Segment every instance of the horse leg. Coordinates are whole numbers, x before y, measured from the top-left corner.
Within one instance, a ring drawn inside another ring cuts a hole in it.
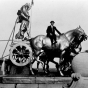
[[[41,62],[37,61],[37,74],[39,70],[39,65],[40,63]]]
[[[47,72],[45,69],[45,61],[44,63],[41,61],[37,61],[37,72],[39,69],[39,65],[41,62],[44,73],[48,73]]]
[[[30,64],[30,70],[32,75],[34,75],[33,69],[32,68],[32,64]]]
[[[34,56],[31,60],[31,63],[29,64],[30,66],[29,67],[32,75],[34,75],[34,73],[32,67],[33,64],[36,60]],[[34,59],[33,60],[33,58],[34,58]]]
[[[57,72],[59,72],[58,67],[59,69],[59,64],[53,60],[50,62],[53,62],[56,66]]]
[[[44,69],[44,63],[39,59],[40,57],[39,55],[36,60],[37,60],[37,72],[39,69],[39,65],[41,62],[41,64]]]
[[[45,66],[46,62],[44,62],[44,68],[43,66],[44,73],[47,73],[46,68]]]
[[[44,61],[43,70],[45,74],[45,63]]]
[[[61,76],[65,76],[64,75],[61,70],[63,69],[62,66],[63,68],[62,64],[63,66],[65,62],[63,59],[63,55],[65,54],[65,50],[63,51],[62,52],[60,56],[59,65],[59,71]]]
[[[46,72],[49,73],[49,61],[47,61],[46,64]]]
[[[47,66],[47,62],[45,60],[44,63],[43,69],[45,74],[47,74],[47,69],[46,71]],[[49,65],[48,68],[49,70]]]
[[[63,76],[63,74],[60,68],[60,65],[56,62],[54,60],[52,61],[55,65],[56,64],[57,73],[62,76]]]
[[[34,73],[32,67],[33,64],[36,60],[34,56],[31,60],[31,63],[29,65],[30,70],[32,75],[34,75]],[[33,60],[33,58],[34,58],[34,59]]]

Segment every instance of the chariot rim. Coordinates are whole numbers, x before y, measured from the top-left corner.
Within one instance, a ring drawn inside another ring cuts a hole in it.
[[[18,43],[12,46],[14,47],[11,47],[10,52],[10,59],[13,64],[17,66],[24,66],[28,64],[30,64],[32,56],[32,51],[31,46],[25,43]]]

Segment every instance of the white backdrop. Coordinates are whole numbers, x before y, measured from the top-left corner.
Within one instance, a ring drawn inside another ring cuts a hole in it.
[[[63,33],[67,31],[75,28],[79,26],[79,25],[84,29],[87,34],[88,34],[88,0],[34,0],[34,6],[32,7],[32,11],[29,12],[31,16],[32,27],[31,30],[31,35],[32,37],[36,36],[40,34],[44,34],[45,36],[46,32],[46,29],[48,25],[50,25],[49,21],[53,20],[55,21],[55,25],[59,31],[61,31]],[[15,21],[17,17],[17,13],[18,9],[20,9],[21,6],[28,2],[31,2],[31,0],[0,0],[0,41],[1,39],[5,40],[3,39],[8,39],[11,32],[13,28]],[[0,42],[0,56],[1,56],[3,51],[5,47],[6,42]],[[82,43],[83,50],[82,48],[82,52],[83,51],[86,49],[88,49],[88,40]],[[10,52],[7,49],[6,54]],[[20,30],[17,27],[16,31]]]

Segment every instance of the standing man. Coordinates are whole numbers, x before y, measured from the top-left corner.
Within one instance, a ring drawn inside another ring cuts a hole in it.
[[[15,38],[18,39],[24,39],[24,35],[26,31],[28,36],[29,36],[28,29],[30,20],[29,22],[30,15],[29,17],[29,12],[28,12],[32,7],[33,3],[34,5],[33,0],[32,1],[30,6],[30,3],[27,3],[20,8],[20,10],[18,10],[17,15],[18,15],[18,19],[17,23],[21,23],[19,31],[16,35]]]
[[[46,34],[47,32],[47,38],[48,36],[51,40],[52,45],[56,43],[57,41],[56,40],[56,36],[55,31],[59,34],[61,34],[54,25],[55,22],[53,21],[50,22],[51,25],[47,27]]]

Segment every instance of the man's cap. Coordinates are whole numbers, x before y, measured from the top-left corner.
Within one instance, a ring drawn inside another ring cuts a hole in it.
[[[56,23],[54,21],[50,21],[50,23]]]

